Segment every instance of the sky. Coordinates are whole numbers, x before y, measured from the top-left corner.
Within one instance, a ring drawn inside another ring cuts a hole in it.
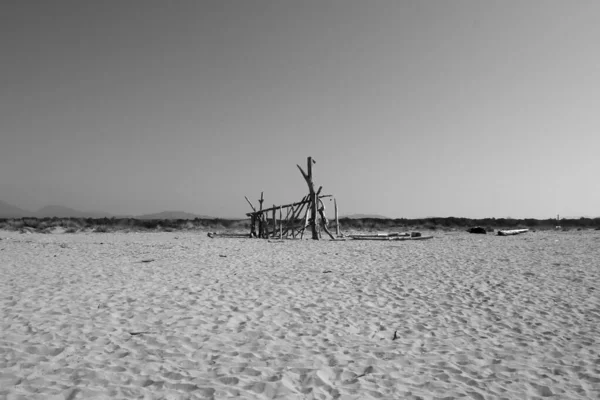
[[[48,204],[120,214],[139,214],[173,209],[218,217],[243,217],[250,209],[243,196],[256,204],[262,190],[266,206],[297,201],[309,191],[296,165],[305,168],[308,155],[314,157],[314,184],[336,197],[341,214],[378,214],[393,218],[449,217],[550,218],[557,216],[600,216],[600,51],[600,2],[594,0],[566,1],[468,1],[240,0],[116,1],[10,0],[0,6],[0,200],[32,211]]]

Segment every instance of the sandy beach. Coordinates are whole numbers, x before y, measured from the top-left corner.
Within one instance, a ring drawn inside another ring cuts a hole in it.
[[[201,232],[135,233],[22,234],[0,230],[0,399],[9,399],[343,399],[600,399],[600,231],[536,232],[510,237],[433,232],[433,240],[408,242],[322,241],[278,241],[212,238]]]

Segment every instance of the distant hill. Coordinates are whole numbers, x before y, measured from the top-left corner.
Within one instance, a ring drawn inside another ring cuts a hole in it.
[[[53,217],[64,218],[100,218],[111,217],[112,215],[108,213],[102,212],[89,212],[81,211],[73,209],[66,207],[54,205],[50,205],[42,208],[35,213],[35,216],[39,218]]]
[[[34,213],[24,210],[18,207],[9,204],[0,200],[0,218],[18,218],[30,216]]]
[[[212,217],[179,211],[164,211],[158,213],[139,215],[132,218],[139,219],[175,219],[173,220],[180,219],[197,219],[195,218],[204,219],[211,219]]]
[[[113,217],[118,218],[131,218],[144,220],[153,219],[171,219],[175,220],[180,219],[214,219],[213,217],[180,211],[166,211],[155,213],[136,216],[118,216],[106,212],[96,211],[82,211],[58,205],[52,205],[46,206],[35,212],[25,210],[2,201],[0,201],[0,218],[20,218],[25,217],[48,218],[56,217],[61,218],[109,218]]]
[[[339,218],[358,219],[364,219],[368,218],[373,219],[391,219],[387,217],[375,214],[353,214],[351,215],[344,215],[339,217]]]

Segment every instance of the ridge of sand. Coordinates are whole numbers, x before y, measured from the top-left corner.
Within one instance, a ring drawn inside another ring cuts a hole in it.
[[[600,232],[539,232],[513,237],[480,236],[463,233],[436,233],[436,239],[423,242],[362,242],[298,241],[272,242],[244,239],[210,239],[198,233],[24,234],[0,231],[0,396],[7,399],[91,399],[95,398],[194,399],[244,398],[249,399],[600,399]]]

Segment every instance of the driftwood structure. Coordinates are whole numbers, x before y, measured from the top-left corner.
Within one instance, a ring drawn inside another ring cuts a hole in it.
[[[297,165],[308,187],[308,194],[299,201],[283,205],[274,205],[268,208],[263,208],[264,197],[261,191],[258,210],[246,196],[245,198],[253,211],[246,214],[250,219],[250,237],[263,238],[303,238],[306,230],[310,229],[311,238],[318,241],[321,237],[322,230],[332,239],[337,239],[328,229],[329,222],[325,214],[324,198],[333,198],[335,211],[336,229],[336,235],[340,237],[337,203],[332,195],[321,194],[322,187],[315,189],[312,172],[312,167],[315,162],[312,157],[308,157],[306,171],[299,165]]]

